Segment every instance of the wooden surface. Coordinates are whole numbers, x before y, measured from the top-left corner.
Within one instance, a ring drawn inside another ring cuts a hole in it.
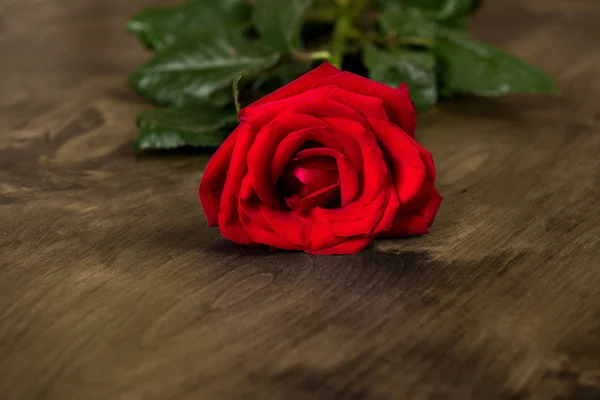
[[[135,114],[149,106],[125,88],[126,74],[147,57],[135,40],[124,33],[124,20],[151,0],[0,0],[0,399],[463,399],[600,399],[600,5],[597,0],[490,0],[473,25],[473,34],[536,63],[557,76],[565,98],[519,97],[491,100],[468,99],[444,104],[421,118],[418,139],[434,153],[439,171],[439,187],[446,199],[430,236],[406,240],[377,241],[369,251],[344,258],[243,249],[220,239],[217,230],[207,228],[195,193],[208,155],[191,154],[134,156]]]

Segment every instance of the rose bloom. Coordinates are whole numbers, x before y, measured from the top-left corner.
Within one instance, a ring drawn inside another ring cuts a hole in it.
[[[427,234],[443,199],[434,186],[435,170],[432,155],[415,141],[416,113],[405,84],[396,89],[354,74],[340,71],[327,62],[282,88],[241,110],[239,114],[241,123],[216,152],[206,167],[199,189],[200,198],[209,226],[218,226],[223,236],[239,244],[251,246],[268,245],[273,250],[280,249],[302,251],[315,254],[348,254],[364,250],[375,237],[397,237]]]

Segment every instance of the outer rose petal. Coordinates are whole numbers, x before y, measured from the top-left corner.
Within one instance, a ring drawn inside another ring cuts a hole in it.
[[[387,198],[385,211],[383,213],[381,218],[378,223],[372,231],[373,234],[377,234],[383,231],[386,231],[392,227],[394,219],[397,214],[400,207],[400,201],[397,193],[394,186],[392,177],[390,172],[388,178],[388,182],[386,188],[386,194]]]
[[[390,120],[399,126],[412,137],[415,137],[416,123],[416,111],[409,95],[407,86],[404,84],[397,89],[394,89],[384,84],[347,72],[342,73],[329,77],[321,79],[312,86],[316,88],[333,85],[351,92],[381,99],[388,113]]]
[[[376,199],[369,204],[359,208],[355,207],[349,207],[333,210],[315,209],[320,212],[321,218],[330,221],[329,230],[334,234],[341,237],[348,237],[369,235],[375,230],[385,213],[389,198],[384,190]],[[318,216],[319,212],[314,214]]]
[[[254,107],[251,114],[241,117],[241,121],[247,121],[258,129],[260,129],[270,123],[276,118],[288,114],[303,114],[312,116],[317,118],[330,117],[336,117],[343,118],[360,123],[363,127],[368,127],[365,117],[360,114],[357,110],[328,97],[329,92],[330,93],[339,89],[332,85],[310,90],[299,95]]]
[[[423,209],[421,214],[427,222],[428,227],[432,226],[439,210],[439,208],[443,200],[443,198],[435,187],[433,189],[432,195],[431,199]]]
[[[365,95],[354,93],[341,88],[337,88],[326,95],[331,98],[357,111],[365,118],[375,118],[387,121],[390,120],[382,99]]]
[[[238,205],[240,191],[243,179],[247,172],[246,156],[255,139],[255,133],[249,124],[242,122],[236,130],[237,136],[230,163],[228,173],[223,190],[219,215],[219,225],[221,233],[223,236],[239,244],[245,244],[250,245],[255,244],[251,239],[239,220]]]
[[[240,118],[245,117],[252,113],[255,108],[264,104],[284,99],[306,92],[312,87],[314,83],[321,79],[339,74],[341,71],[327,62],[313,70],[307,73],[285,86],[242,109],[239,114]]]
[[[379,235],[381,237],[397,237],[427,234],[429,229],[432,225],[442,201],[442,198],[438,191],[434,188],[429,199],[420,212],[411,214],[399,214],[394,221],[391,229]]]
[[[277,210],[272,209],[260,204],[259,209],[265,219],[272,228],[281,236],[287,239],[290,243],[299,245],[306,247],[309,234],[309,229],[303,221],[299,220],[293,212]],[[273,245],[280,248],[286,248],[277,245]]]
[[[256,243],[267,244],[274,248],[290,250],[302,250],[304,245],[291,243],[288,239],[271,229],[264,224],[257,223],[255,219],[261,212],[255,209],[249,209],[253,212],[251,216],[248,212],[248,209],[243,208],[240,203],[240,222],[242,223],[247,234],[251,236]],[[258,217],[259,221],[262,217]]]
[[[399,198],[402,203],[406,204],[418,194],[422,186],[426,176],[426,168],[416,143],[412,138],[390,123],[384,121],[368,118],[377,138],[381,144],[383,150],[392,171]]]
[[[225,141],[219,148],[207,164],[199,188],[199,197],[207,220],[208,226],[218,226],[218,216],[220,208],[221,198],[232,154],[237,138],[237,128]]]
[[[436,171],[433,158],[430,152],[423,148],[420,144],[415,141],[414,143],[421,155],[424,165],[426,166],[428,178],[433,182],[435,181],[436,177]]]
[[[415,106],[412,100],[411,100],[408,87],[406,83],[402,83],[396,90],[400,98],[401,107],[406,107],[406,110],[409,110],[402,118],[401,124],[399,124],[401,128],[407,132],[411,137],[414,137],[416,133],[417,118],[417,114]]]
[[[418,194],[407,203],[402,205],[402,214],[411,214],[419,212],[423,207],[423,205],[427,203],[433,195],[436,173],[431,154],[417,143],[415,142],[417,149],[426,168],[426,175],[422,186]]]

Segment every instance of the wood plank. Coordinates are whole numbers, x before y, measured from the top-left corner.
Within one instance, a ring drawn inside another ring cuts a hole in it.
[[[125,88],[126,75],[148,56],[122,28],[127,17],[152,2],[145,0],[4,0],[0,13],[0,347],[0,399],[228,399],[251,398],[296,399],[600,399],[600,87],[599,8],[597,1],[519,0],[489,2],[473,24],[473,34],[536,63],[557,76],[565,98],[515,96],[494,100],[466,99],[443,104],[421,118],[418,138],[435,156],[445,202],[431,235],[413,239],[376,241],[370,250],[348,257],[328,257],[240,248],[220,238],[217,230],[207,228],[197,198],[197,186],[209,154],[134,155],[135,115],[149,106]]]

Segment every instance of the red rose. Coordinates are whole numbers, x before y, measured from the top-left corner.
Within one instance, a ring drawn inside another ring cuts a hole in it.
[[[241,123],[218,150],[207,165],[200,185],[199,194],[209,226],[219,226],[223,236],[239,244],[248,245],[268,245],[275,249],[301,250],[317,254],[346,254],[361,251],[377,236],[392,237],[425,234],[432,224],[442,199],[434,186],[435,170],[431,155],[414,140],[416,114],[406,86],[395,89],[348,72],[342,72],[326,63],[302,77],[240,111]]]

